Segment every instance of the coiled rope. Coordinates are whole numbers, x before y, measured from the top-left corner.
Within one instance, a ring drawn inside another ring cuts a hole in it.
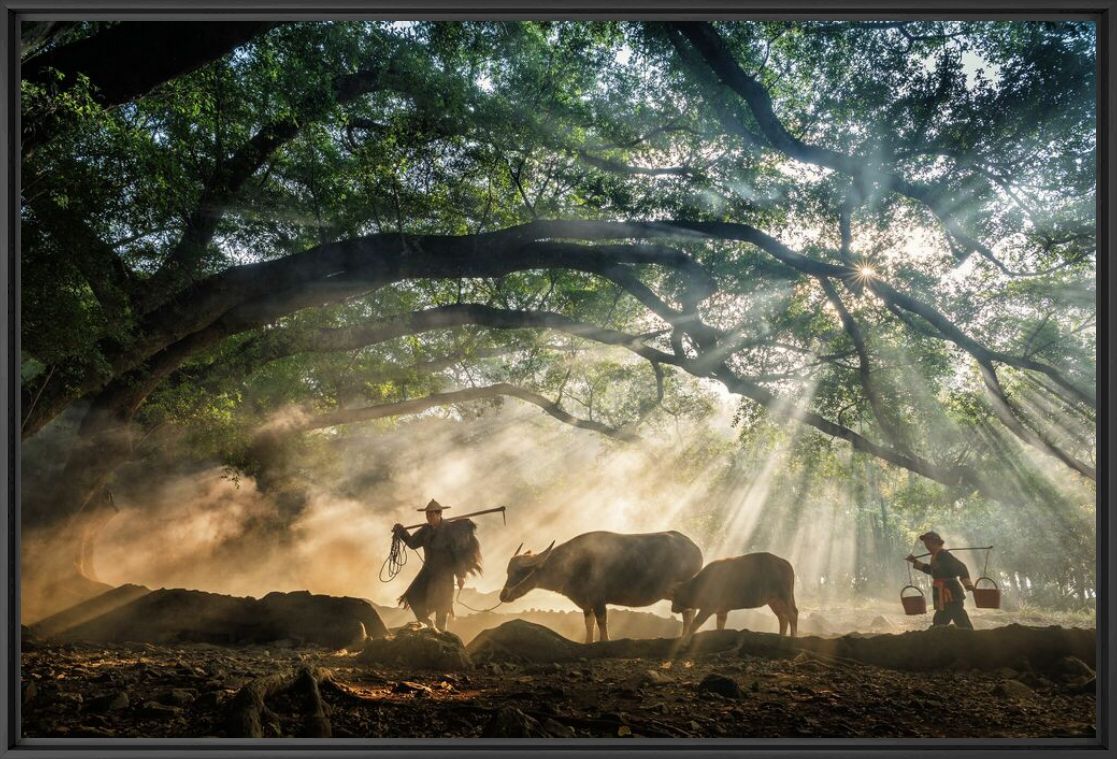
[[[400,572],[407,562],[407,549],[400,536],[393,535],[389,554],[380,569],[379,576],[380,581],[384,583],[392,581]],[[469,610],[478,613],[485,613],[493,610],[504,604],[501,600],[493,606],[485,609],[477,609],[461,601],[460,597],[463,587],[459,587],[455,599],[456,603]],[[421,555],[419,561],[423,561]]]
[[[382,565],[379,574],[379,578],[381,582],[386,583],[392,581],[400,572],[407,562],[407,550],[400,536],[393,534],[390,551],[388,556]],[[420,561],[423,561],[420,555]]]

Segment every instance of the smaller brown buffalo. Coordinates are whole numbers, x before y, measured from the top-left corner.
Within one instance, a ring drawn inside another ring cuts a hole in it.
[[[794,569],[788,561],[765,551],[711,562],[692,578],[676,585],[671,591],[672,613],[684,613],[688,610],[698,609],[689,626],[684,629],[684,636],[692,634],[713,614],[717,613],[717,630],[724,629],[728,612],[737,609],[752,609],[768,604],[779,620],[780,635],[786,634],[790,624],[790,636],[796,637],[798,612],[794,599]]]

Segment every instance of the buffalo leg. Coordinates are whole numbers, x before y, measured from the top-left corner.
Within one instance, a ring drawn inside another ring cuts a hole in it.
[[[768,604],[777,617],[779,622],[779,634],[782,636],[787,634],[789,622],[789,616],[787,612],[786,604],[782,600],[774,599]]]
[[[594,612],[596,619],[599,632],[599,640],[604,641],[609,640],[607,621],[607,611],[606,606],[602,605],[594,608]]]
[[[705,609],[700,609],[693,621],[690,630],[691,634],[695,633],[709,618],[713,614],[713,610]]]
[[[681,613],[683,626],[682,631],[682,636],[686,636],[688,633],[695,617],[696,610],[692,609],[686,609]]]
[[[725,629],[727,619],[728,611],[719,611],[716,615],[716,622],[717,630],[721,631]]]
[[[437,630],[441,632],[446,630],[447,615],[447,611],[435,611],[435,626]]]
[[[788,608],[788,615],[790,623],[790,637],[797,637],[797,625],[798,611],[793,598],[791,598],[787,604]]]
[[[588,644],[593,642],[595,620],[594,619],[594,613],[592,609],[585,609],[583,610],[586,633],[586,638],[585,642]]]

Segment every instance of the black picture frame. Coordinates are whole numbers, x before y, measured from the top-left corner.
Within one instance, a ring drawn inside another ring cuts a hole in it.
[[[1112,53],[1117,40],[1117,0],[889,0],[624,0],[329,0],[321,3],[291,0],[0,0],[5,21],[0,49],[4,89],[0,122],[4,182],[0,191],[0,225],[5,253],[0,282],[3,300],[5,368],[0,403],[7,426],[1,447],[7,471],[1,549],[5,596],[0,634],[3,715],[0,719],[0,756],[201,756],[213,758],[252,755],[275,757],[315,756],[430,757],[460,752],[544,753],[550,757],[641,754],[727,757],[744,751],[756,759],[806,755],[855,758],[868,753],[881,756],[933,756],[944,750],[961,757],[1010,757],[1023,751],[1088,752],[1095,756],[1117,756],[1113,740],[1114,635],[1117,628],[1114,561],[1110,547],[1117,544],[1110,470],[1113,442],[1112,398],[1115,388],[1113,365],[1117,324],[1107,296],[1117,291],[1113,263],[1113,223],[1117,216],[1117,162],[1113,153],[1117,135],[1117,60]],[[651,19],[800,18],[866,19],[880,18],[1071,18],[1095,20],[1098,31],[1098,244],[1099,313],[1102,330],[1098,368],[1101,388],[1097,517],[1098,730],[1096,738],[991,740],[736,739],[609,741],[587,740],[372,739],[292,740],[19,739],[19,585],[20,497],[18,368],[19,364],[19,85],[18,24],[21,19],[227,20],[267,18],[287,21],[354,18],[489,19],[579,18],[584,19],[631,18]]]

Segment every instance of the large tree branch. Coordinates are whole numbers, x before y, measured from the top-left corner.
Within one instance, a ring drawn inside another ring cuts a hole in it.
[[[405,279],[495,277],[532,269],[561,268],[596,273],[617,263],[658,264],[683,272],[699,291],[712,291],[713,282],[700,266],[684,253],[654,245],[610,246],[603,252],[589,246],[553,241],[578,237],[579,226],[569,227],[561,221],[511,227],[497,232],[463,236],[380,234],[325,244],[291,256],[231,268],[180,292],[173,300],[145,316],[137,326],[137,339],[127,346],[102,345],[107,367],[91,368],[74,381],[46,392],[29,420],[26,434],[33,434],[74,399],[98,391],[108,381],[134,370],[150,357],[222,319],[245,329],[266,324],[278,317],[312,305],[333,302]],[[583,240],[607,233],[605,227],[589,226]]]
[[[242,346],[234,362],[239,362],[237,374],[242,374],[271,361],[302,353],[342,352],[356,350],[397,338],[439,329],[446,329],[469,325],[501,329],[549,329],[596,342],[625,348],[650,361],[672,363],[673,356],[646,345],[636,336],[582,322],[558,313],[545,311],[502,309],[480,304],[463,303],[435,307],[388,319],[375,325],[338,328],[327,328],[305,331],[290,331],[284,328],[270,330]]]
[[[1054,367],[1036,360],[989,349],[966,334],[947,317],[932,306],[896,289],[878,277],[866,277],[855,268],[816,260],[797,252],[757,229],[745,224],[724,222],[670,222],[665,224],[649,225],[646,232],[650,236],[670,236],[669,230],[673,227],[726,240],[737,240],[754,244],[780,261],[809,276],[834,278],[867,288],[888,305],[897,307],[921,317],[937,330],[942,337],[957,345],[979,361],[992,361],[1044,374],[1092,408],[1096,408],[1096,394],[1089,390],[1078,387]]]
[[[1026,444],[1057,459],[1089,479],[1096,481],[1096,469],[1078,460],[1058,446],[1047,437],[1020,421],[1019,414],[1004,390],[991,363],[986,361],[978,363],[985,384],[989,392],[993,409],[999,420],[1015,435]]]
[[[591,247],[557,241],[576,239],[591,241],[673,238],[694,241],[711,238],[750,242],[801,273],[847,280],[858,275],[856,270],[806,257],[749,225],[720,222],[671,222],[637,223],[585,221],[539,221],[490,233],[461,236],[383,234],[326,244],[282,259],[238,266],[208,278],[146,317],[138,332],[141,336],[132,346],[106,348],[110,375],[89,369],[76,380],[53,384],[43,394],[27,422],[24,435],[32,435],[74,399],[99,390],[111,379],[128,373],[156,354],[199,331],[221,335],[265,324],[298,309],[352,297],[389,283],[411,278],[494,277],[521,270],[541,268],[566,268],[600,274],[619,264],[658,264],[686,276],[696,298],[713,291],[715,284],[702,267],[685,253],[660,246],[608,246],[609,256]],[[1074,395],[1093,405],[1093,395],[1074,386],[1054,368],[1035,361],[988,350],[964,334],[936,310],[873,279],[867,284],[891,307],[901,307],[926,319],[944,336],[975,356],[1043,373]],[[676,363],[683,358],[681,335],[676,329],[676,354],[662,363]],[[218,319],[226,332],[207,330]]]
[[[248,21],[176,22],[122,22],[92,36],[32,57],[21,66],[23,80],[48,89],[69,90],[77,86],[80,78],[88,78],[95,102],[106,108],[122,104],[141,96],[163,83],[177,78],[221,57],[275,25],[271,22]],[[25,155],[54,136],[63,125],[56,116],[41,114],[23,120],[23,148]]]
[[[324,108],[322,94],[318,93],[302,108],[299,116],[290,116],[272,122],[262,127],[227,160],[219,161],[217,169],[203,190],[196,208],[189,216],[180,239],[147,283],[141,303],[141,311],[145,312],[164,301],[167,295],[191,280],[196,274],[219,223],[246,182],[269,160],[276,150],[293,139],[306,124],[322,117]],[[378,89],[389,88],[406,91],[414,83],[400,73],[393,60],[389,60],[376,67],[337,77],[331,85],[331,96],[335,103],[343,105]]]
[[[871,455],[951,487],[971,489],[989,493],[989,489],[975,471],[968,467],[940,465],[913,454],[878,444],[845,426],[827,419],[816,413],[800,408],[792,402],[783,399],[748,378],[740,377],[727,367],[723,365],[714,370],[713,376],[724,384],[727,389],[756,401],[778,417],[792,419],[808,424],[829,436],[848,441],[854,449]]]
[[[32,207],[35,215],[58,246],[65,251],[73,251],[69,259],[85,278],[110,323],[119,324],[130,324],[133,300],[136,290],[135,278],[113,248],[104,242],[72,208],[62,206],[47,194],[42,194],[33,202]]]
[[[970,235],[955,218],[962,200],[951,198],[944,190],[914,183],[895,173],[884,170],[863,159],[804,142],[790,133],[775,114],[769,94],[761,84],[742,69],[723,39],[709,22],[675,22],[671,25],[687,38],[722,83],[746,101],[768,143],[777,150],[794,159],[831,169],[868,183],[878,184],[885,189],[919,201],[932,210],[952,236],[968,250],[977,252],[1004,272],[1013,275],[987,245]]]
[[[819,281],[829,301],[838,313],[844,329],[853,342],[858,358],[858,371],[860,384],[869,402],[872,412],[885,436],[900,452],[910,450],[906,435],[893,421],[872,375],[871,362],[867,346],[859,324],[849,311],[828,278],[822,277]]]
[[[500,396],[514,397],[537,406],[557,420],[578,428],[590,430],[626,442],[640,442],[640,437],[631,432],[611,427],[601,423],[576,417],[567,412],[558,404],[537,393],[509,383],[498,383],[490,386],[433,394],[422,398],[361,408],[345,409],[314,416],[294,423],[293,429],[302,430],[319,429],[391,417],[416,414],[434,407],[494,398]]]

